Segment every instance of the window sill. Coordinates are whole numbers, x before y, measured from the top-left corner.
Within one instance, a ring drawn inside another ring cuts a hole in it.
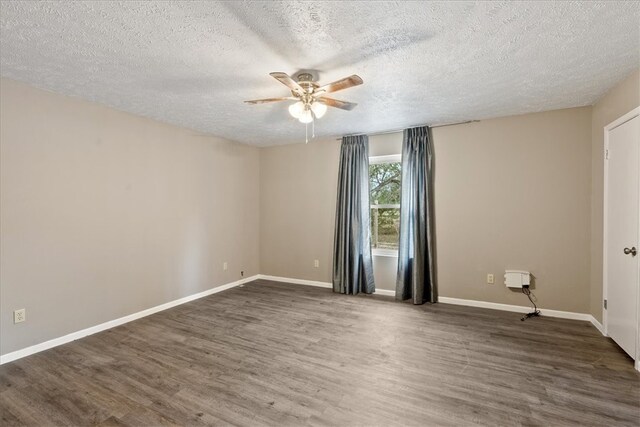
[[[372,256],[377,257],[375,256],[389,257],[398,258],[398,252],[397,250],[385,249],[372,249]]]

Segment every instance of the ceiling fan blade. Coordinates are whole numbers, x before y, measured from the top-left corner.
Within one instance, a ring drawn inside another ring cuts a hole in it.
[[[291,100],[296,100],[299,98],[293,97],[282,97],[278,98],[273,98],[261,99],[244,101],[245,103],[252,104],[259,104],[275,102]]]
[[[299,95],[303,95],[307,92],[294,80],[287,74],[283,72],[271,72],[270,75],[291,89],[295,93]]]
[[[330,93],[345,89],[362,84],[363,84],[363,80],[357,75],[354,75],[347,77],[320,87],[314,91],[319,92]]]
[[[342,109],[345,110],[351,110],[357,106],[357,103],[353,103],[334,99],[325,97],[321,97],[317,99],[319,100],[318,101],[322,102],[329,106]]]

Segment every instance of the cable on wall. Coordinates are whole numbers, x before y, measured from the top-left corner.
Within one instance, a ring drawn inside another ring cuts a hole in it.
[[[535,295],[533,295],[528,285],[526,285],[522,287],[522,292],[526,295],[533,306],[534,310],[521,318],[521,322],[532,317],[539,317],[541,314],[540,310],[538,309],[536,304],[534,300],[535,300]]]

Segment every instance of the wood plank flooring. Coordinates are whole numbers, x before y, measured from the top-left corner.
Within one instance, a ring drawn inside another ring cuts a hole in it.
[[[219,293],[0,367],[0,408],[2,425],[153,425],[332,426],[534,425],[640,425],[640,374],[633,369],[632,361],[607,338],[586,322],[541,318],[520,322],[520,314],[441,304],[415,306],[379,296],[342,296],[325,289],[257,280],[244,286]]]

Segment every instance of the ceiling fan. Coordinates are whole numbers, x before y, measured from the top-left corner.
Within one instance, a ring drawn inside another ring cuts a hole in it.
[[[301,73],[297,75],[297,80],[295,80],[287,74],[283,72],[273,72],[269,74],[288,87],[291,91],[292,96],[288,97],[272,98],[244,101],[249,104],[259,104],[284,101],[297,101],[289,106],[289,113],[303,124],[313,123],[314,119],[318,119],[324,116],[327,110],[327,106],[338,108],[345,110],[352,110],[357,104],[327,97],[324,95],[362,84],[363,80],[358,75],[353,75],[322,86],[313,81],[313,76],[309,73]]]

